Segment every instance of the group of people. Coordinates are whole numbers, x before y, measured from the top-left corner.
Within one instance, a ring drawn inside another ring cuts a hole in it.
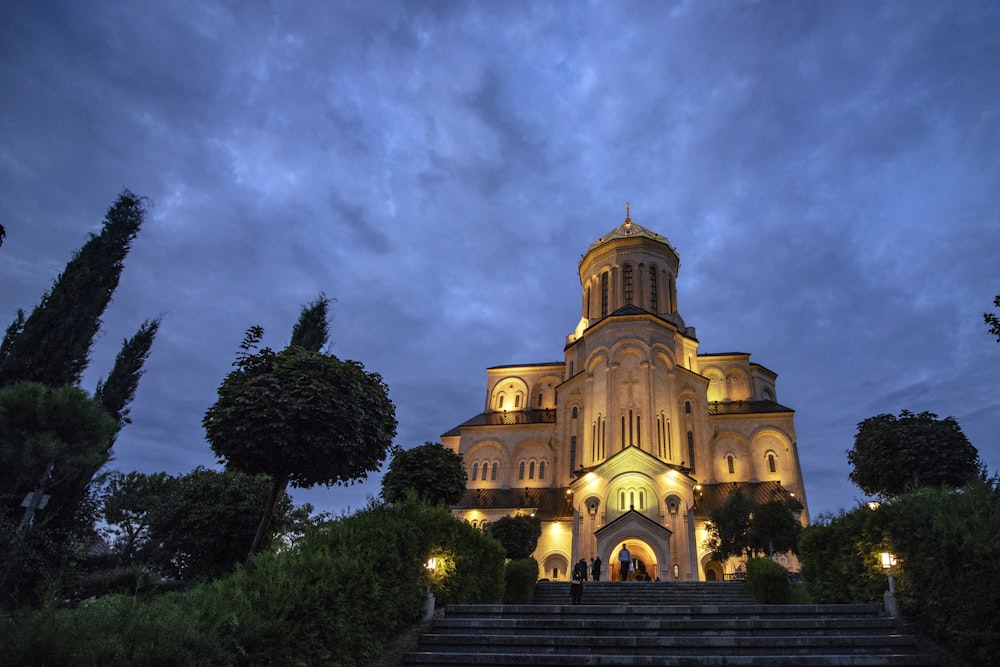
[[[585,559],[581,558],[573,568],[571,575],[571,596],[573,604],[581,604],[583,589],[583,583],[589,579],[599,582],[602,571],[602,562],[599,556],[590,560],[589,566]],[[623,543],[618,555],[619,567],[619,579],[626,582],[633,567],[631,552],[628,550],[627,543]],[[640,562],[640,567],[645,573]],[[640,577],[637,572],[636,577]]]

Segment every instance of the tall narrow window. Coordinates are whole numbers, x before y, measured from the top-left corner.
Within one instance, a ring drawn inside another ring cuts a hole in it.
[[[603,272],[601,278],[601,318],[607,317],[608,313],[608,272]]]
[[[525,462],[521,461],[519,465],[519,480],[523,480],[525,476]]]
[[[772,454],[768,454],[768,468],[771,473],[776,473],[776,465],[775,456]]]
[[[686,415],[687,414],[691,414],[692,410],[691,409],[691,402],[689,401],[685,401],[685,406],[684,406]]]
[[[633,412],[630,408],[628,416],[629,418],[629,445],[634,445],[634,428],[633,423],[634,421],[633,416]]]
[[[728,470],[729,474],[734,474],[735,472],[734,457],[730,454],[727,458]]]
[[[623,415],[621,418],[621,446],[623,450],[626,445],[626,417]]]
[[[578,407],[574,405],[571,412],[571,417],[575,420],[578,416]]]
[[[477,462],[473,464],[471,479],[473,480],[473,481],[477,479],[479,470],[479,463]]]
[[[535,477],[535,462],[531,461],[529,465],[529,479],[534,479]]]
[[[494,462],[492,465],[491,474],[491,481],[497,481],[498,477],[498,462]]]
[[[639,493],[639,507],[640,511],[644,510],[644,491],[640,490]]]
[[[537,399],[537,407],[541,407],[542,405],[543,398],[543,394],[539,392]]]
[[[625,492],[621,490],[620,495],[620,503],[619,507],[622,512],[626,509],[625,500]]]
[[[623,272],[625,304],[630,305],[633,303],[633,269],[632,265],[625,265]]]
[[[521,395],[516,393],[515,398],[515,402],[514,406],[515,408],[519,408],[521,404]]]
[[[695,468],[695,452],[693,434],[692,430],[687,432],[688,449],[688,453],[689,459],[688,465],[693,471]]]
[[[504,407],[504,393],[503,395],[502,393],[498,395],[497,404],[497,409],[501,411]]]
[[[545,477],[545,462],[544,460],[539,462],[539,479],[544,481]]]
[[[652,313],[658,313],[658,306],[657,301],[658,297],[657,290],[657,270],[655,266],[649,268],[650,276],[650,308]]]
[[[636,445],[641,447],[641,416],[637,415],[636,418]]]
[[[635,507],[635,493],[634,491],[630,491],[629,496],[629,509],[634,509]]]
[[[569,461],[570,465],[570,470],[571,474],[575,469],[576,465],[577,436],[571,436],[570,443],[570,457]]]

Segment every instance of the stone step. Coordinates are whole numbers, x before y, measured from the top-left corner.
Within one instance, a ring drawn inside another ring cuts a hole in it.
[[[584,604],[543,603],[555,591],[567,591],[565,582],[539,582],[533,604],[509,605],[449,605],[419,642],[418,649],[405,657],[405,665],[675,665],[697,667],[725,666],[926,665],[936,664],[930,656],[921,654],[913,636],[899,634],[894,620],[882,615],[877,605],[763,605],[750,602],[743,585],[731,583],[704,584],[661,582],[594,582],[584,585],[594,593]]]

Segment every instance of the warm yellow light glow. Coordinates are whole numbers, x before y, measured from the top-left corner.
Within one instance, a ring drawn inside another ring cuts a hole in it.
[[[869,509],[874,511],[880,507],[880,503],[877,501],[868,501],[867,505]]]
[[[428,559],[425,565],[426,569],[433,571],[437,568],[437,557],[432,557]]]
[[[702,486],[700,484],[696,484],[694,488],[696,491],[700,491],[702,490]]]
[[[881,552],[881,561],[883,569],[889,569],[897,564],[896,558],[894,554],[887,552]]]

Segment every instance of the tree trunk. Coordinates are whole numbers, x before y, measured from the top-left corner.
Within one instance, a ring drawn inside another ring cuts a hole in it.
[[[288,475],[282,475],[273,478],[271,490],[265,510],[262,517],[248,555],[248,562],[252,559],[255,554],[262,550],[264,542],[269,531],[269,527],[273,514],[277,499],[286,489],[288,482]]]

